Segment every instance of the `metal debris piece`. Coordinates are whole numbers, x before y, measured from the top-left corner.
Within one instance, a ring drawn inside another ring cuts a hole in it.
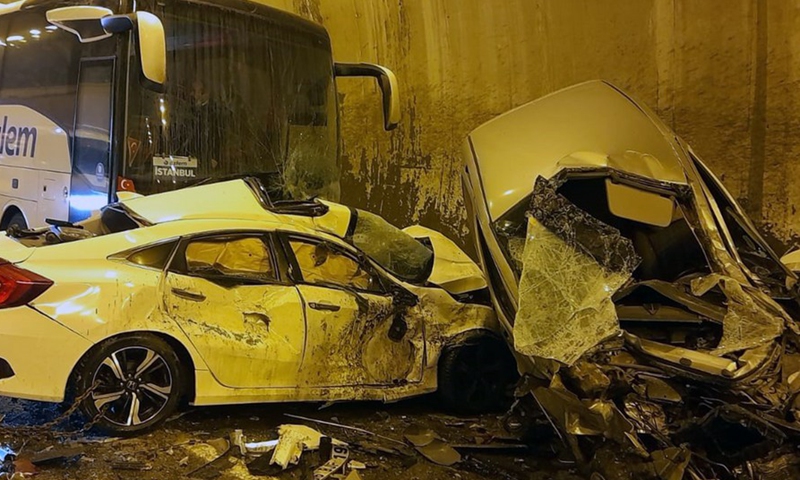
[[[361,480],[362,477],[360,475],[357,470],[353,469],[352,469],[345,478],[344,480]]]
[[[638,399],[631,395],[624,400],[624,411],[627,417],[636,427],[638,433],[646,433],[650,434],[656,432],[666,435],[669,431],[666,416],[662,407],[655,403]]]
[[[109,461],[108,464],[112,470],[120,470],[143,471],[147,471],[152,470],[153,467],[152,464],[146,462],[140,461],[130,460],[132,461],[124,460],[120,460],[118,461]]]
[[[226,460],[232,447],[230,442],[224,438],[210,440],[205,443],[215,449],[219,453],[217,457],[187,473],[186,476],[192,478],[201,473],[204,473],[224,464],[228,464]]]
[[[439,465],[446,466],[450,466],[461,461],[461,455],[430,429],[422,429],[415,427],[411,427],[404,436],[416,449],[422,455],[429,460]]]
[[[51,448],[34,454],[30,459],[31,463],[37,466],[42,466],[69,461],[75,460],[84,455],[84,449],[80,447],[68,447],[64,448]]]
[[[525,452],[531,448],[525,444],[501,443],[477,444],[455,444],[450,446],[457,451],[463,450],[470,451],[476,451],[488,453],[490,452],[495,453],[502,453]]]
[[[682,480],[684,477],[684,473],[691,459],[691,454],[688,449],[681,447],[670,447],[663,450],[658,450],[651,453],[654,468],[656,473],[661,480]]]
[[[296,419],[312,422],[323,425],[331,426],[361,433],[395,443],[404,447],[406,446],[406,444],[398,440],[388,437],[360,428],[316,419],[290,414],[284,414],[285,416]]]
[[[593,397],[598,396],[610,386],[610,378],[595,364],[584,360],[580,360],[571,366],[563,370],[564,374],[562,380],[567,381],[582,395],[588,397]]]
[[[303,451],[303,445],[306,437],[303,433],[292,429],[288,429],[281,434],[278,443],[273,452],[270,463],[280,465],[283,470],[290,464],[297,464]]]
[[[257,442],[247,442],[247,438],[243,434],[242,430],[237,429],[230,433],[230,440],[233,446],[237,448],[241,456],[250,455],[258,455],[272,451],[278,443],[279,439]]]
[[[672,403],[680,403],[682,399],[681,395],[668,383],[661,379],[649,375],[641,377],[645,384],[645,394],[649,400]]]

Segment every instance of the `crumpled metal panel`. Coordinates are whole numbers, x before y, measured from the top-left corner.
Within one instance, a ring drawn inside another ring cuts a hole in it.
[[[717,274],[713,274],[692,280],[691,287],[693,295],[701,296],[717,285],[726,297],[728,310],[723,320],[723,335],[717,347],[712,353],[720,355],[761,346],[771,341],[783,333],[785,323],[780,308],[772,308],[771,301],[760,303],[758,293],[753,289],[743,285],[732,278]]]
[[[519,306],[514,327],[514,347],[522,354],[551,359],[571,365],[590,349],[604,340],[620,332],[612,296],[630,277],[640,261],[630,241],[621,236],[619,232],[588,215],[556,192],[554,185],[540,177],[536,182],[532,204],[532,215],[529,219],[519,289]]]

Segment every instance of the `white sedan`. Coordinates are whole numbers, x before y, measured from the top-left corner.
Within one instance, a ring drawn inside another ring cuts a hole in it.
[[[438,390],[447,404],[465,409],[489,408],[516,369],[489,301],[486,282],[479,269],[453,242],[436,232],[417,226],[401,231],[373,214],[322,201],[271,203],[258,179],[246,178],[127,200],[105,207],[101,213],[77,225],[59,224],[35,231],[12,230],[0,237],[0,388],[0,395],[59,403],[92,389],[81,407],[90,418],[102,414],[99,426],[116,433],[136,433],[156,426],[186,400],[194,406],[276,401],[395,400]]]

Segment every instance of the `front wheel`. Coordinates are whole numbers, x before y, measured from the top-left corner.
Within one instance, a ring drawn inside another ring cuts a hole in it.
[[[83,413],[101,429],[119,435],[130,435],[144,432],[156,426],[175,411],[182,396],[183,378],[179,358],[169,344],[161,338],[146,334],[138,334],[108,340],[102,343],[81,361],[76,370],[76,393],[85,392],[94,386],[93,390],[80,405]]]
[[[439,393],[445,407],[456,412],[468,414],[482,413],[507,409],[513,399],[512,390],[518,377],[516,361],[505,342],[493,336],[485,335],[462,344],[449,347],[443,353],[439,363]]]

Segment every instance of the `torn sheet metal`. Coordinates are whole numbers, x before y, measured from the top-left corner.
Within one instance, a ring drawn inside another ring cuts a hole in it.
[[[567,434],[582,436],[604,436],[632,449],[635,453],[642,457],[647,457],[647,451],[638,439],[633,424],[625,418],[612,402],[603,400],[582,401],[572,393],[559,387],[538,387],[531,392],[538,403],[558,429]]]
[[[630,240],[622,237],[618,231],[598,221],[578,208],[556,192],[554,185],[540,177],[536,182],[532,203],[532,215],[529,219],[519,290],[519,306],[513,331],[516,350],[523,354],[552,359],[571,365],[591,348],[619,332],[619,324],[611,297],[628,280],[640,261]]]
[[[731,278],[715,274],[693,280],[691,286],[693,294],[701,296],[714,287],[719,287],[727,299],[728,309],[723,321],[723,336],[713,353],[719,355],[761,346],[781,335],[784,329],[784,314],[778,306],[771,306],[771,302],[760,301],[758,293]]]

